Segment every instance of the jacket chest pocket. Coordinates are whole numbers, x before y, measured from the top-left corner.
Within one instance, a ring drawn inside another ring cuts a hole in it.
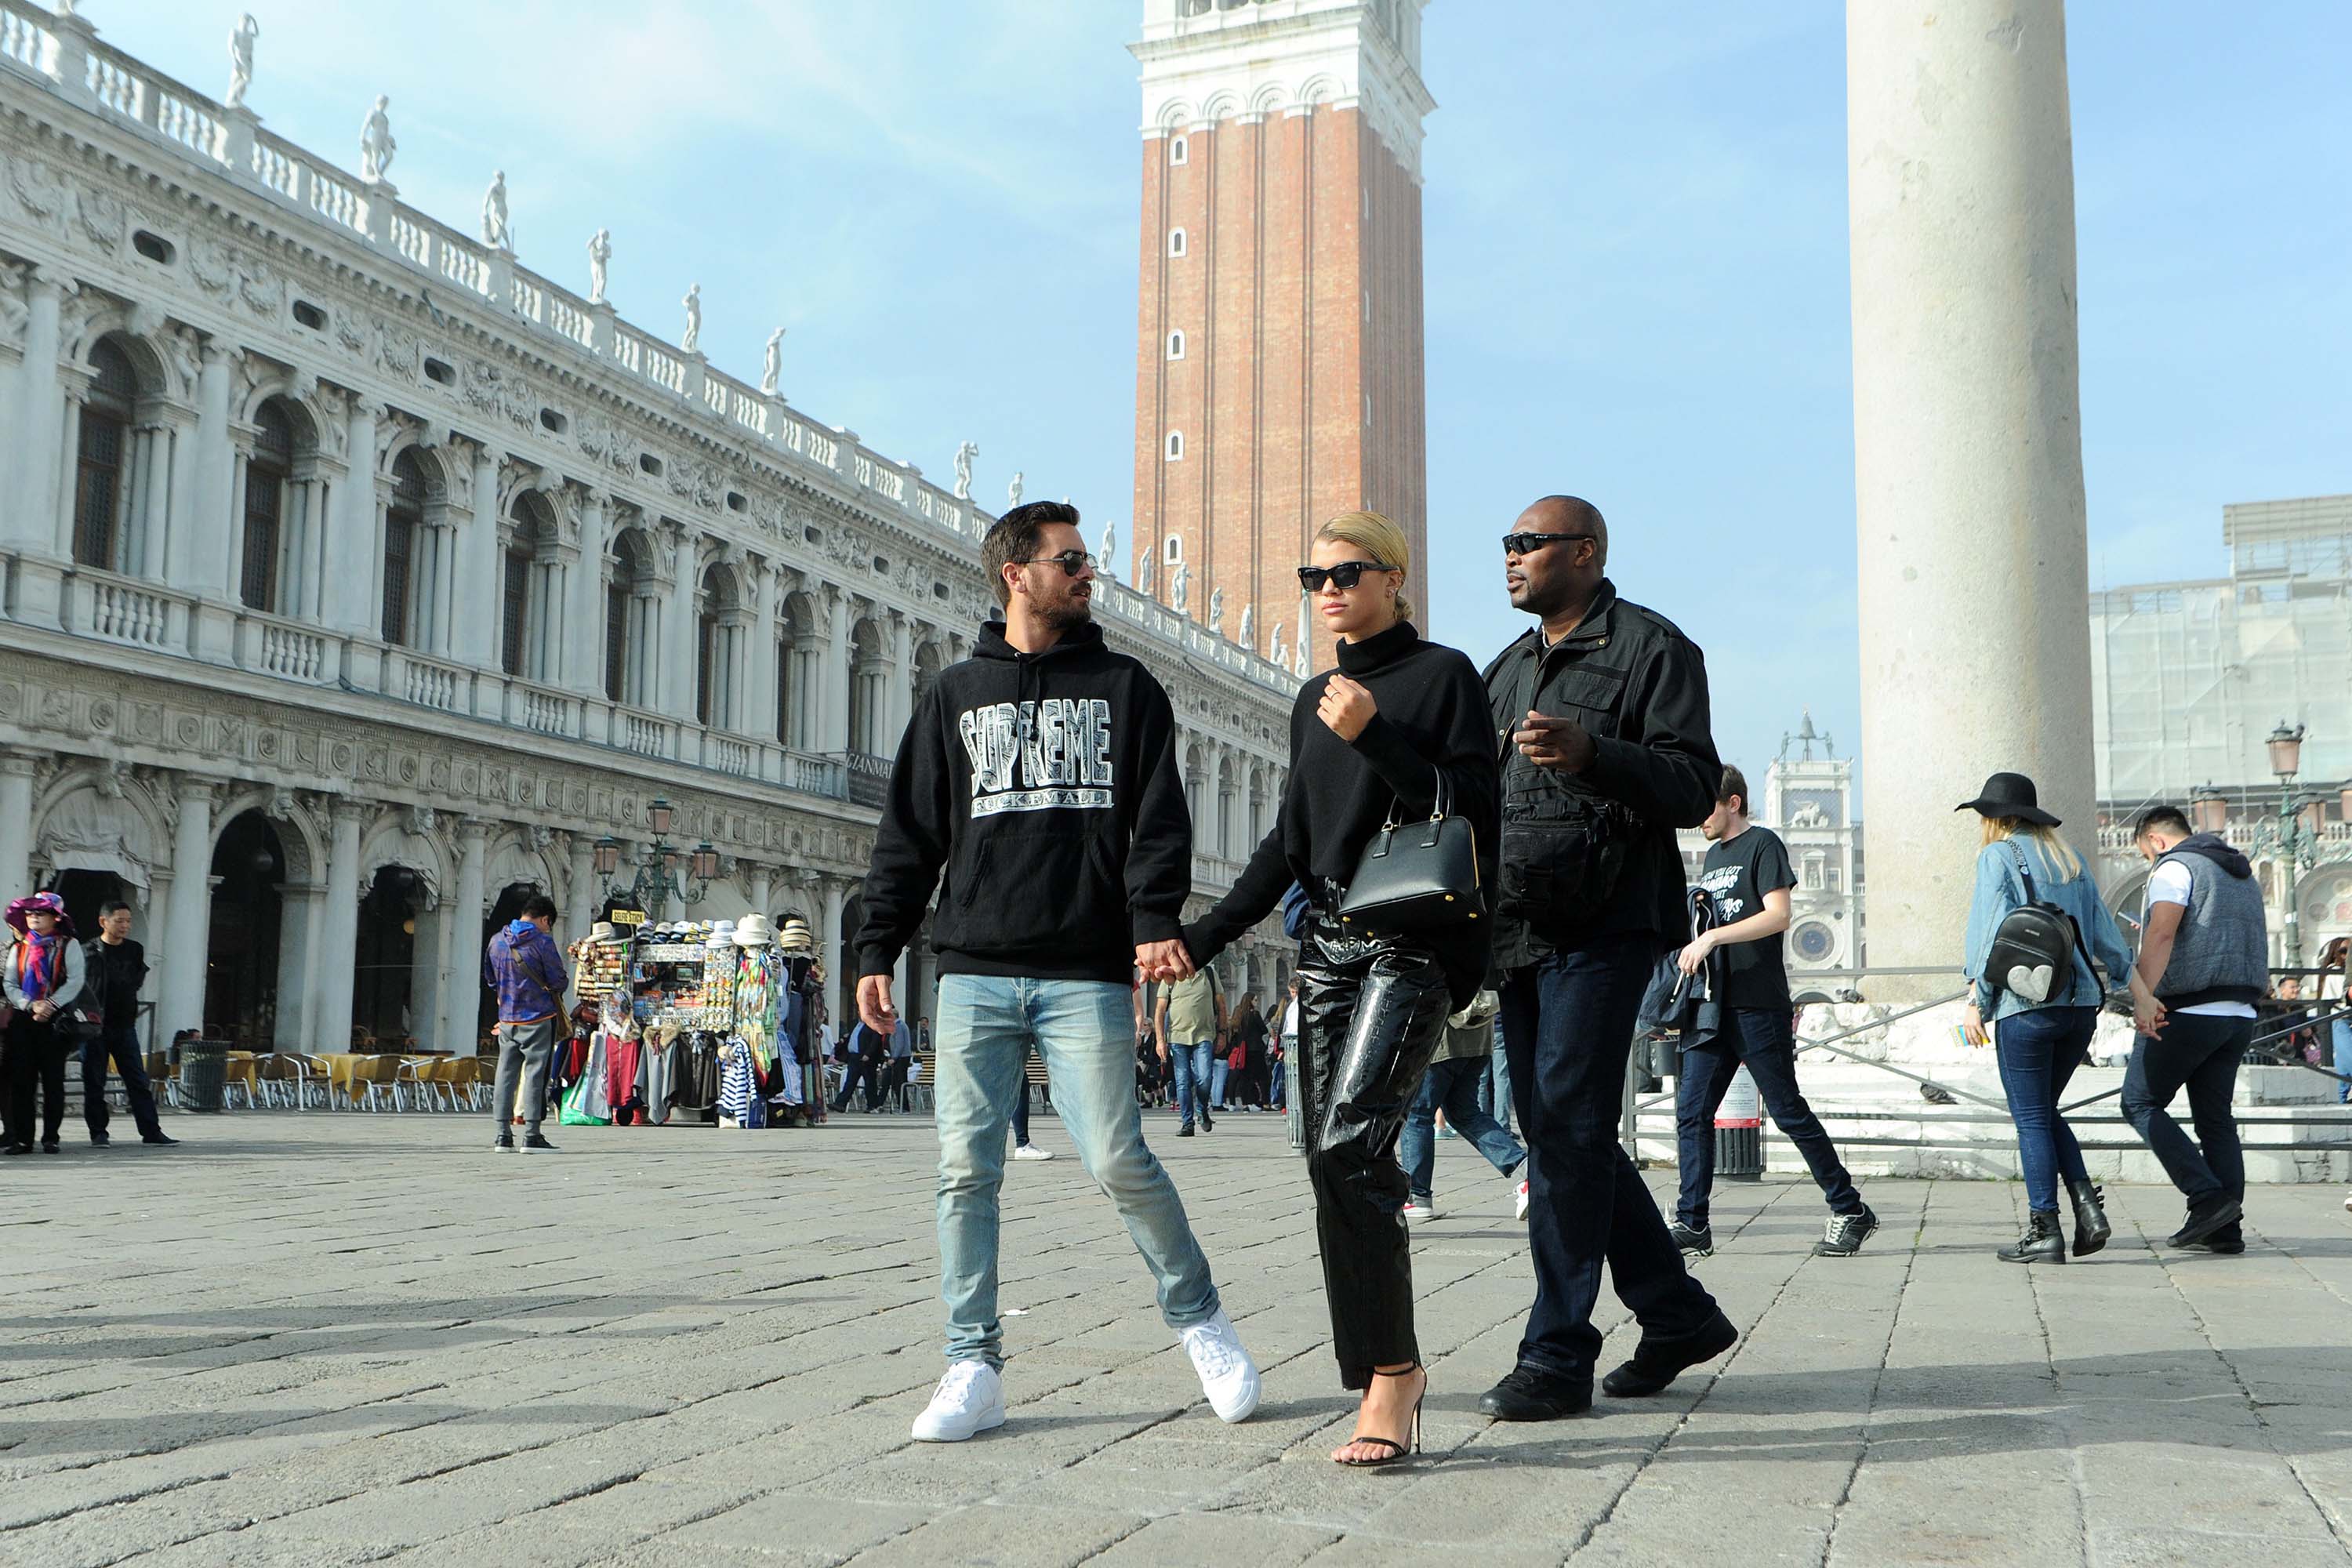
[[[1572,718],[1595,736],[1615,738],[1618,734],[1618,715],[1627,677],[1623,669],[1586,663],[1576,663],[1560,669],[1543,684],[1537,710],[1552,716]]]

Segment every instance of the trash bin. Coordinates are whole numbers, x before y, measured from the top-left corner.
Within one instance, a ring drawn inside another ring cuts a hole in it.
[[[1726,1092],[1714,1120],[1717,1180],[1759,1181],[1764,1171],[1760,1138],[1760,1099],[1756,1086],[1747,1068],[1742,1065]]]
[[[191,1111],[216,1112],[224,1110],[226,1066],[230,1047],[228,1042],[199,1039],[187,1041],[182,1048],[179,1084],[181,1109]]]

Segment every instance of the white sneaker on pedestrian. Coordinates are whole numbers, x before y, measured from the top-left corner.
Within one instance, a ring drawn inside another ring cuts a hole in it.
[[[1527,1219],[1530,1204],[1529,1184],[1524,1179],[1516,1184],[1515,1220],[1523,1222]]]
[[[983,1362],[966,1360],[953,1363],[940,1381],[928,1406],[913,1424],[911,1437],[921,1442],[958,1442],[1004,1424],[1006,1417],[1001,1374]]]
[[[1403,1218],[1410,1223],[1417,1223],[1440,1217],[1433,1203],[1424,1204],[1417,1200],[1409,1199],[1402,1210]]]
[[[1053,1152],[1045,1151],[1031,1144],[1024,1143],[1016,1146],[1013,1153],[1013,1159],[1027,1161],[1049,1161],[1055,1157]]]
[[[1225,1311],[1221,1308],[1211,1319],[1181,1331],[1179,1341],[1191,1358],[1211,1406],[1221,1420],[1230,1424],[1245,1420],[1257,1407],[1263,1388],[1259,1373]]]

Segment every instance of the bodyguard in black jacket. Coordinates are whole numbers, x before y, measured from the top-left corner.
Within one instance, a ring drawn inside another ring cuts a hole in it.
[[[1597,509],[1576,498],[1553,495],[1530,505],[1504,541],[1506,585],[1514,605],[1541,621],[1486,670],[1497,747],[1505,758],[1496,961],[1515,1108],[1531,1152],[1529,1221],[1538,1293],[1512,1371],[1481,1399],[1481,1409],[1502,1419],[1547,1420],[1587,1410],[1601,1338],[1591,1324],[1604,1258],[1644,1334],[1633,1360],[1610,1373],[1604,1387],[1616,1397],[1657,1393],[1682,1369],[1723,1352],[1736,1336],[1712,1299],[1689,1275],[1654,1202],[1617,1140],[1621,1097],[1639,1005],[1654,963],[1668,939],[1685,929],[1685,879],[1674,833],[1708,816],[1722,769],[1712,741],[1701,651],[1661,616],[1619,598],[1606,576],[1607,527]]]

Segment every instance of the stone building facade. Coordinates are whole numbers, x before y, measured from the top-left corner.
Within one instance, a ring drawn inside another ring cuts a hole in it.
[[[1144,37],[1132,47],[1142,67],[1142,183],[1134,525],[1129,582],[1220,633],[1304,672],[1325,662],[1301,650],[1302,600],[1295,574],[1315,527],[1333,514],[1366,507],[1393,516],[1412,540],[1417,582],[1428,581],[1421,162],[1422,120],[1434,106],[1420,77],[1421,0],[1144,0]]]
[[[718,877],[651,910],[654,918],[801,912],[822,935],[841,1014],[842,949],[892,752],[922,685],[967,650],[990,605],[976,557],[990,515],[761,388],[736,380],[614,314],[399,200],[388,179],[355,177],[100,41],[89,17],[0,0],[0,889],[54,882],[82,904],[127,892],[155,958],[156,1038],[200,1023],[282,1048],[340,1049],[358,1033],[474,1046],[484,931],[534,888],[559,900],[564,935],[583,932],[614,889],[593,867],[599,839],[621,841],[623,886],[652,848],[651,803],[675,806],[671,843],[716,851]],[[1111,639],[1150,663],[1174,698],[1198,837],[1196,898],[1221,891],[1279,799],[1291,674],[1109,583],[1095,601]],[[1287,973],[1273,927],[1236,951],[1232,981],[1268,990]]]

